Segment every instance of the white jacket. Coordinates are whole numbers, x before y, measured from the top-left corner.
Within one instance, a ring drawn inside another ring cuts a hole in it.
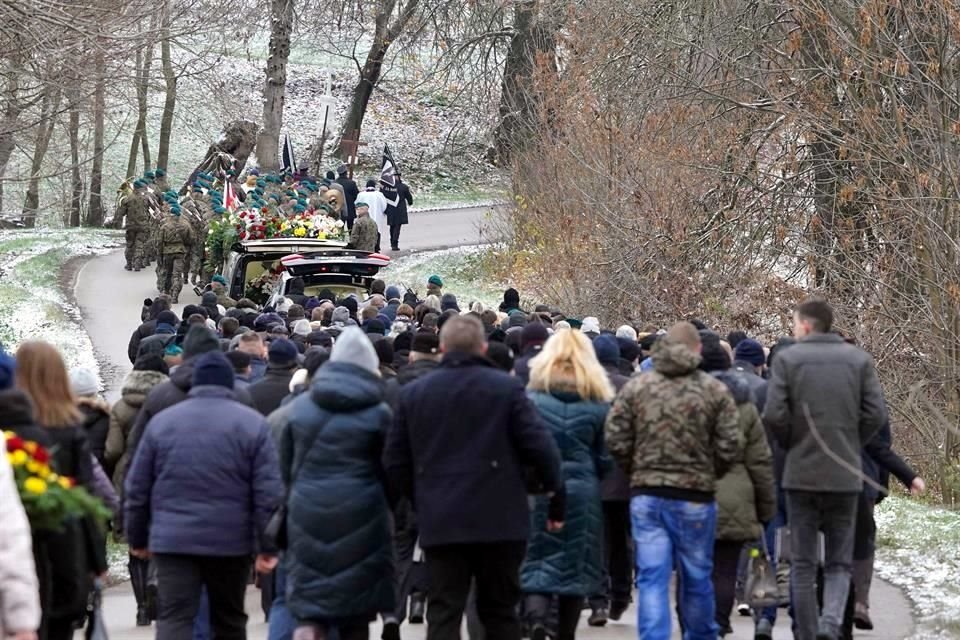
[[[386,215],[387,203],[385,196],[381,192],[374,190],[361,191],[357,198],[356,202],[365,202],[369,208],[369,216],[377,225],[378,229],[382,236],[386,237],[384,234],[387,229],[387,219]]]
[[[30,527],[18,494],[10,464],[7,458],[5,439],[0,436],[0,512],[2,519],[0,526],[0,640],[18,631],[35,631],[40,627],[41,613],[38,582],[35,570]]]

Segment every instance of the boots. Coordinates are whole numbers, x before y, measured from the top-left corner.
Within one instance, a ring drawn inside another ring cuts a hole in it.
[[[413,593],[410,597],[410,603],[409,620],[410,624],[423,624],[425,616],[425,595],[421,593]]]
[[[148,561],[137,558],[130,555],[128,563],[128,568],[137,606],[136,623],[137,627],[150,626],[152,619],[148,605],[147,598],[148,569],[149,565]]]
[[[853,560],[853,578],[855,599],[854,624],[857,629],[864,630],[873,630],[874,626],[869,614],[869,593],[872,580],[874,557],[870,557],[862,560]]]

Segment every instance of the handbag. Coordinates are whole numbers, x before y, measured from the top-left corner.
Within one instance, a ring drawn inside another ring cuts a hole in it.
[[[765,536],[761,536],[761,547],[750,549],[744,593],[745,601],[751,608],[757,610],[768,607],[779,606],[779,590],[776,573],[773,569]]]
[[[266,546],[281,550],[286,550],[288,545],[288,533],[287,529],[288,503],[291,490],[302,467],[322,428],[318,428],[310,439],[308,444],[299,463],[291,475],[290,482],[286,488],[284,498],[271,515],[264,529],[263,538]]]
[[[102,586],[100,581],[96,580],[95,582],[89,610],[88,624],[85,633],[85,640],[109,640],[106,625],[103,618],[102,607]]]

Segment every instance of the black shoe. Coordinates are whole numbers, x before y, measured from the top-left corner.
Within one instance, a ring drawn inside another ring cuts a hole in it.
[[[397,246],[393,247],[391,247],[391,251],[398,252],[400,251],[400,248]]]
[[[142,607],[138,609],[136,619],[136,626],[141,627],[151,626],[151,619],[146,609]]]
[[[609,613],[606,608],[601,607],[592,610],[592,612],[588,619],[588,625],[592,627],[604,627],[607,623],[609,619]]]
[[[394,622],[384,623],[381,638],[383,640],[401,640],[400,629],[399,623]]]
[[[629,603],[625,604],[621,603],[615,603],[611,605],[609,615],[609,619],[615,621],[619,621],[624,613],[626,612],[629,607]]]
[[[425,601],[423,597],[419,595],[411,596],[409,619],[410,624],[423,624],[425,616]]]
[[[544,626],[538,623],[533,625],[531,629],[530,636],[530,640],[548,640],[548,635]]]
[[[129,265],[125,265],[124,269],[127,271],[131,271],[134,269]]]

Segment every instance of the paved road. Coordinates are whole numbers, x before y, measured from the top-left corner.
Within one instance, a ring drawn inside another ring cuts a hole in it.
[[[153,270],[134,273],[124,271],[122,251],[90,260],[79,273],[75,293],[88,331],[100,360],[108,397],[112,401],[116,399],[120,385],[131,368],[125,352],[129,336],[138,323],[142,299],[156,295]],[[411,214],[411,224],[404,229],[400,246],[405,251],[481,243],[485,241],[482,230],[487,208]],[[909,604],[898,590],[878,580],[873,593],[873,612],[878,631],[856,636],[881,640],[895,640],[907,637],[913,629]],[[128,582],[108,590],[105,597],[105,611],[111,640],[146,640],[153,637],[152,629],[134,627],[135,603]],[[633,621],[635,613],[632,609],[622,620],[603,629],[590,629],[582,622],[580,637],[590,640],[614,640],[637,638]],[[266,627],[259,612],[259,593],[252,589],[248,592],[247,610],[250,614],[249,637],[253,640],[266,638]],[[734,619],[735,631],[733,638],[752,639],[752,625],[748,618]],[[424,626],[405,626],[402,636],[409,640],[424,639]],[[776,640],[787,640],[792,636],[782,620],[776,631]],[[181,296],[182,304],[199,302],[192,292],[186,288]],[[379,638],[380,632],[378,626],[372,629],[371,638]]]

